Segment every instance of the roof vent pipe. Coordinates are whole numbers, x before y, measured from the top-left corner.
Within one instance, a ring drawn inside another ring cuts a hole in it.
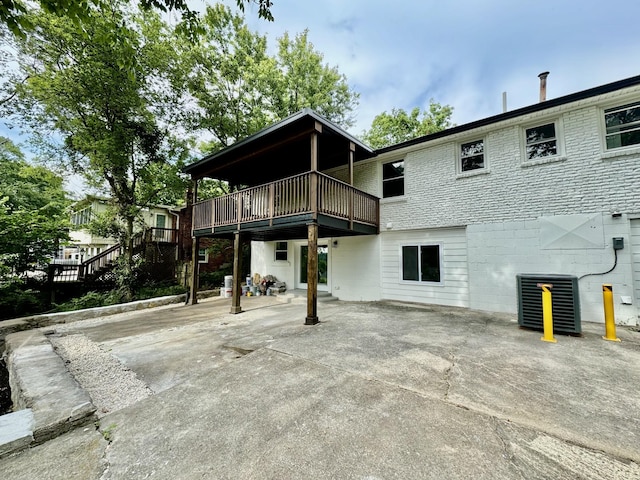
[[[538,76],[540,80],[540,94],[539,101],[542,102],[546,101],[546,90],[547,78],[549,74],[548,70],[547,72],[543,72],[538,75]]]

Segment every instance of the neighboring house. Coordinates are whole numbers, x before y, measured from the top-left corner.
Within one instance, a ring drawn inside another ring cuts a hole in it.
[[[117,239],[101,237],[89,232],[86,226],[97,215],[106,211],[108,204],[108,199],[94,196],[88,196],[84,199],[79,201],[72,207],[71,220],[73,227],[70,232],[71,246],[65,247],[63,255],[65,259],[71,259],[85,261],[105,251],[117,244]],[[173,207],[159,205],[143,209],[142,216],[146,228],[154,229],[150,233],[158,240],[168,241],[172,231],[178,229],[178,216]],[[136,225],[136,232],[142,231],[140,225]]]
[[[112,285],[115,279],[113,271],[116,259],[121,255],[122,249],[115,238],[106,238],[94,235],[87,228],[89,222],[101,213],[106,212],[108,205],[108,199],[92,196],[88,196],[73,206],[71,222],[75,227],[69,232],[72,244],[62,248],[61,257],[53,259],[50,266],[55,268],[52,281],[58,283],[69,283],[82,282],[88,285]],[[153,206],[142,210],[142,218],[144,225],[136,223],[133,241],[133,254],[145,259],[144,269],[149,278],[157,281],[174,280],[180,275],[182,259],[181,253],[184,249],[180,241],[182,237],[179,234],[181,221],[179,211],[167,206]]]
[[[375,151],[308,109],[186,168],[194,181],[209,176],[252,188],[194,205],[194,238],[221,236],[252,239],[251,272],[274,275],[292,288],[309,288],[307,323],[314,323],[316,287],[344,300],[398,300],[515,313],[518,308],[516,274],[563,274],[579,276],[582,321],[603,321],[602,283],[613,284],[617,323],[637,324],[640,300],[640,81],[638,76],[504,113]],[[613,249],[614,238],[622,238],[624,249]],[[233,300],[232,311],[240,311],[239,297]],[[317,284],[307,275],[316,270]]]

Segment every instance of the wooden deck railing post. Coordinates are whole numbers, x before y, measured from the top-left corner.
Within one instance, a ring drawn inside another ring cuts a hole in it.
[[[273,220],[275,213],[275,182],[274,184],[273,182],[269,184],[269,207],[268,205],[269,210],[268,215],[269,213],[269,225],[272,226],[273,224]]]

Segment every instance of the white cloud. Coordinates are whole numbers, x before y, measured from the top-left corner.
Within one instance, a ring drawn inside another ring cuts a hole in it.
[[[409,109],[415,106],[425,106],[430,98],[454,106],[454,121],[459,124],[500,113],[502,109],[502,92],[507,90],[509,109],[517,108],[538,102],[538,73],[549,69],[548,99],[635,75],[640,74],[640,38],[637,34],[637,19],[640,15],[640,2],[625,2],[614,9],[599,0],[522,0],[517,2],[504,0],[453,0],[449,2],[416,0],[392,2],[385,0],[317,0],[313,2],[294,0],[274,0],[274,23],[261,21],[253,11],[247,9],[247,20],[251,26],[268,35],[271,43],[286,30],[292,35],[308,27],[310,39],[329,65],[337,65],[361,97],[354,134],[366,129],[376,114],[394,107]]]

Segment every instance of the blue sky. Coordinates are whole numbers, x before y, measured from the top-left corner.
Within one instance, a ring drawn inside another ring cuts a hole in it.
[[[368,127],[376,114],[398,108],[427,107],[430,99],[454,106],[453,120],[457,125],[500,113],[502,109],[502,92],[507,91],[508,108],[513,109],[536,103],[539,95],[539,73],[549,70],[547,98],[553,98],[640,74],[640,37],[638,25],[640,1],[624,0],[612,3],[592,0],[451,0],[447,1],[421,0],[273,0],[274,23],[258,20],[255,8],[247,7],[246,14],[248,25],[268,36],[270,45],[287,30],[291,35],[309,28],[309,38],[328,64],[337,66],[361,97],[353,133],[358,134]],[[234,5],[236,0],[227,0],[227,4]]]
[[[267,35],[270,47],[275,48],[277,38],[287,31],[292,35],[307,29],[314,48],[324,54],[324,61],[346,75],[351,87],[361,95],[355,125],[349,131],[357,135],[369,127],[376,114],[396,108],[427,107],[430,100],[454,106],[453,121],[458,125],[500,113],[502,109],[502,92],[507,92],[509,110],[538,102],[540,72],[549,71],[547,98],[553,98],[640,74],[640,37],[637,23],[640,16],[640,1],[624,0],[612,3],[592,0],[438,0],[273,0],[274,23],[258,19],[255,6],[246,7],[246,19],[251,28]],[[0,119],[0,134],[19,140],[15,131],[8,131]],[[235,10],[235,0],[224,0]]]

